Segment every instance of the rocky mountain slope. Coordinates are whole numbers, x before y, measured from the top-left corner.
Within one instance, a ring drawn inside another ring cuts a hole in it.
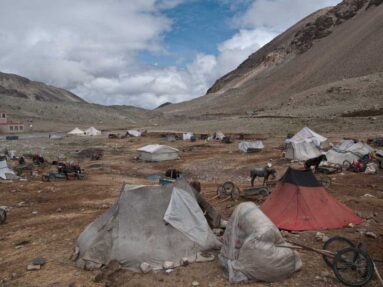
[[[283,33],[252,55],[236,69],[221,78],[208,90],[207,95],[188,102],[163,107],[160,110],[168,114],[189,114],[195,117],[213,115],[263,114],[293,116],[337,116],[362,110],[380,110],[383,105],[383,0],[345,0],[336,6],[320,10],[307,17]]]
[[[0,96],[8,96],[17,98],[34,100],[48,102],[85,102],[84,100],[69,91],[45,84],[40,82],[32,81],[26,78],[14,74],[0,73]]]

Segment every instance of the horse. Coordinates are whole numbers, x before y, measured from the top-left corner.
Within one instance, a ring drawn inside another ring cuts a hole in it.
[[[251,185],[253,188],[254,184],[254,180],[255,182],[256,177],[264,177],[263,186],[269,177],[271,175],[274,180],[276,177],[276,170],[273,168],[267,166],[265,167],[252,169],[250,172],[251,181]]]
[[[317,169],[319,165],[322,161],[327,161],[327,159],[326,155],[323,154],[319,156],[314,158],[308,159],[304,164],[306,170],[308,170],[312,167],[310,166],[315,166],[315,169]]]

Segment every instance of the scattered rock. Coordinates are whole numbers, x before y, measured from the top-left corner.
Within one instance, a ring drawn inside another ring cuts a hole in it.
[[[321,232],[317,232],[315,236],[316,240],[319,241],[323,241],[323,240],[326,236],[328,240],[328,238],[325,234]]]
[[[375,239],[379,237],[375,234],[376,233],[371,232],[366,232],[365,235],[367,237],[374,238]]]
[[[190,263],[187,257],[183,257],[185,258],[182,258],[180,264],[181,262],[181,266],[188,266]]]
[[[143,262],[142,264],[141,262],[140,268],[143,273],[147,273],[151,271],[152,269],[151,265],[145,262]]]
[[[196,262],[206,262],[213,261],[215,257],[214,254],[209,253],[205,252],[199,252],[197,253]]]
[[[377,198],[375,196],[368,193],[365,194],[361,197],[372,198]]]
[[[194,287],[198,286],[201,284],[197,281],[193,281],[191,285]]]
[[[60,208],[58,208],[57,207],[56,212],[62,212],[62,209]]]
[[[37,257],[32,260],[32,265],[38,265],[42,266],[46,264],[46,259],[45,259],[42,257]]]
[[[40,270],[41,268],[41,266],[39,265],[35,265],[31,264],[27,266],[27,271],[29,271]]]
[[[165,261],[163,264],[163,268],[166,269],[170,269],[174,268],[174,262],[169,261]]]
[[[348,227],[353,228],[355,225],[353,223],[349,223],[348,226]]]
[[[32,214],[36,215],[37,213],[38,215],[38,211],[32,211]]]
[[[28,240],[23,240],[18,242],[14,245],[16,246],[20,246],[25,245],[32,243]]]

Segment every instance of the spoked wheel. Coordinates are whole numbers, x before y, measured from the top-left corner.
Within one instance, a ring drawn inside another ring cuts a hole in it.
[[[227,195],[231,195],[232,193],[235,189],[235,184],[233,182],[227,181],[229,182],[225,182],[222,186],[225,194]]]
[[[351,247],[355,247],[354,243],[348,239],[343,237],[336,236],[330,238],[324,243],[323,248],[324,250],[332,252],[335,256],[338,251],[347,248]],[[334,258],[327,256],[323,255],[324,260],[328,266],[332,267],[334,262]]]
[[[7,216],[6,210],[2,208],[0,208],[0,224],[1,224],[5,223]]]
[[[42,177],[42,181],[46,182],[50,181],[50,179],[48,175],[43,175]]]
[[[325,175],[318,175],[317,178],[318,180],[324,187],[329,188],[331,184],[331,178]]]
[[[335,165],[336,171],[337,173],[341,173],[343,170],[342,165],[338,164]]]
[[[268,187],[264,187],[259,190],[259,195],[260,195],[264,198],[268,196],[270,193],[270,191]]]
[[[347,160],[345,160],[342,165],[343,167],[343,169],[348,170],[351,166],[351,162]]]
[[[373,275],[374,271],[374,267],[373,262],[369,255],[363,251],[357,248],[353,247],[349,247],[338,251],[335,257],[333,266],[333,270],[338,280],[344,284],[348,286],[362,286],[369,282]]]

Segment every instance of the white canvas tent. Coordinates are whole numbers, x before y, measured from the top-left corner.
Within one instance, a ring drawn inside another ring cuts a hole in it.
[[[173,184],[162,186],[133,186],[125,185],[117,202],[109,209],[92,223],[88,225],[80,235],[77,241],[78,252],[76,260],[76,266],[89,270],[99,268],[113,260],[117,260],[123,267],[135,272],[140,272],[141,263],[148,263],[154,271],[162,268],[164,261],[170,261],[179,266],[182,258],[188,258],[188,262],[195,262],[198,252],[219,248],[220,244],[211,230],[197,201],[193,189],[182,179]]]
[[[191,138],[195,135],[193,133],[189,132],[185,133],[183,133],[183,139],[184,141],[191,140]]]
[[[243,152],[250,152],[261,151],[264,147],[263,142],[259,140],[257,141],[243,141],[239,143],[239,150]]]
[[[330,150],[326,153],[327,161],[331,163],[338,164],[342,165],[344,161],[348,160],[351,164],[355,160],[357,160],[366,155],[374,151],[374,149],[367,144],[360,142],[355,142],[352,140],[343,140],[342,142],[336,145]]]
[[[226,228],[223,244],[219,256],[219,263],[224,269],[231,283],[248,282],[248,281],[259,280],[269,282],[279,281],[286,278],[301,268],[302,263],[297,252],[291,249],[278,246],[286,244],[279,230],[265,214],[252,202],[244,202],[237,206],[232,215]]]
[[[286,151],[286,158],[290,159],[299,160],[305,160],[316,157],[321,155],[321,148],[325,146],[327,142],[327,138],[324,137],[316,133],[310,129],[305,127],[291,138],[285,141]]]
[[[7,163],[5,159],[1,160],[0,158],[0,179],[6,180],[15,179],[13,178],[17,177],[14,172],[10,169],[8,167]]]
[[[225,136],[223,132],[219,131],[217,131],[216,133],[215,131],[215,135],[214,139],[217,140],[223,140]]]
[[[101,131],[96,129],[97,128],[91,127],[85,130],[85,134],[88,136],[94,136],[101,135]]]
[[[136,151],[138,151],[138,159],[145,161],[162,161],[178,159],[179,157],[179,150],[175,148],[166,145],[152,144],[153,145],[148,145],[140,148]]]
[[[82,130],[76,127],[76,128],[66,134],[71,135],[76,135],[81,136],[85,135],[85,132]]]
[[[130,129],[132,130],[128,130],[128,134],[131,136],[136,137],[140,137],[142,134],[142,132],[138,130],[134,129]]]

